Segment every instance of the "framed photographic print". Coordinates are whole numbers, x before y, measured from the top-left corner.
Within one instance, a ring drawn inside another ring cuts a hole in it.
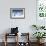
[[[16,19],[23,18],[21,19],[25,18],[25,8],[10,8],[10,18],[15,19]]]

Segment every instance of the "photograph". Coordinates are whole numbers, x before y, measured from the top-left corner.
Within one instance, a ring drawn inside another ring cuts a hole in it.
[[[18,19],[17,18],[19,19],[20,18],[25,18],[25,8],[10,8],[10,18],[16,19],[14,18]]]

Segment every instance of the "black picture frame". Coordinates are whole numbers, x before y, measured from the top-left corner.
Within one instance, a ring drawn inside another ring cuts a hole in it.
[[[10,18],[13,19],[24,19],[25,17],[25,8],[10,8]]]

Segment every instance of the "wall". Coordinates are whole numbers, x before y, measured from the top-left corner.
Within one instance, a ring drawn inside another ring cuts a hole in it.
[[[33,32],[31,28],[32,23],[33,24],[36,24],[36,0],[0,0],[0,34],[2,34],[6,32],[10,32],[9,28],[13,27],[17,27],[15,26],[19,27],[19,32],[30,32],[30,36],[32,36],[32,32]],[[10,19],[10,8],[25,8],[25,19]]]

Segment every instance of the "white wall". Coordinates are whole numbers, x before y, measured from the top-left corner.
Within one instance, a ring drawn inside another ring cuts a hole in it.
[[[12,27],[17,27],[15,26],[19,27],[19,31],[22,32],[30,32],[30,35],[32,35],[32,31],[33,32],[31,28],[32,23],[33,24],[36,24],[36,0],[0,0],[0,34],[4,34],[2,33],[10,31],[9,32],[11,31],[7,30]],[[10,8],[25,8],[25,19],[10,19]]]

